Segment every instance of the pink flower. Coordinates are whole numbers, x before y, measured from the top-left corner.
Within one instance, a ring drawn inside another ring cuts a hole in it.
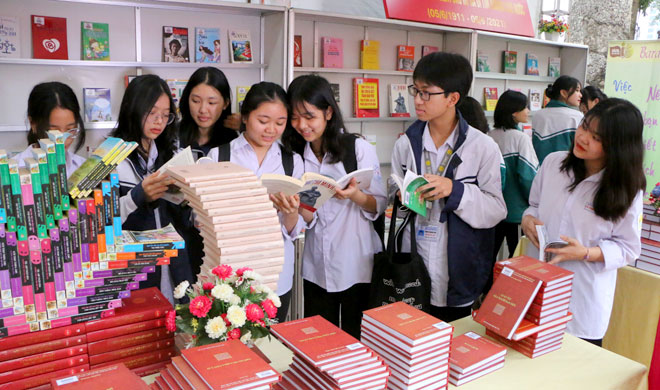
[[[249,321],[256,322],[264,318],[264,312],[260,306],[256,304],[249,304],[245,309],[246,313],[246,317]]]
[[[254,287],[252,286],[250,286],[250,293],[254,293],[256,291]]]
[[[244,272],[247,271],[252,271],[252,269],[248,267],[242,267],[237,270],[236,273],[239,277],[242,277]]]
[[[266,327],[266,325],[264,321],[260,319],[260,320],[255,321],[256,324],[262,326],[262,327]]]
[[[221,316],[223,319],[227,327],[230,327],[231,326],[231,322],[227,319],[227,313],[222,313]]]
[[[169,310],[166,314],[165,323],[167,331],[171,332],[175,332],[176,330],[176,311],[174,310]]]
[[[270,299],[267,299],[263,301],[261,305],[265,312],[268,317],[268,318],[272,318],[276,317],[277,313],[277,308],[274,304]]]
[[[203,295],[204,296],[199,296],[195,298],[191,301],[189,305],[189,309],[192,315],[196,317],[201,318],[205,317],[208,313],[212,306],[212,302],[207,296]]]
[[[212,290],[215,285],[213,284],[215,283],[207,282],[203,284],[203,290]]]
[[[236,328],[234,329],[233,329],[227,333],[227,339],[230,340],[238,339],[242,336],[241,335],[240,329]]]
[[[212,273],[222,280],[225,280],[231,276],[233,271],[232,267],[228,265],[219,265],[212,270]]]

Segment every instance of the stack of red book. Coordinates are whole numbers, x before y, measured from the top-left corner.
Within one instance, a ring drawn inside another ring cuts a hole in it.
[[[387,366],[378,355],[354,338],[320,316],[315,316],[279,324],[271,326],[271,333],[294,352],[293,362],[289,369],[283,373],[282,381],[275,389],[286,390],[327,390],[385,389],[390,374]]]
[[[92,369],[123,363],[127,367],[134,370],[140,376],[149,375],[157,372],[165,366],[175,354],[174,341],[174,334],[165,329],[165,313],[174,308],[156,287],[132,292],[131,297],[123,300],[123,307],[116,310],[116,316],[100,320],[90,321],[84,324],[87,335],[89,362]]]
[[[450,361],[450,371],[449,382],[456,386],[459,386],[490,373],[503,367],[506,353],[506,348],[473,332],[468,332],[453,339],[451,344]]]
[[[371,348],[383,358],[390,367],[391,375],[388,388],[397,390],[434,389],[443,389],[447,387],[450,343],[453,331],[452,326],[403,302],[399,302],[364,311],[361,328],[361,339],[364,344]]]
[[[51,380],[50,385],[53,390],[86,390],[111,388],[116,389],[146,390],[149,389],[145,382],[123,364],[119,364],[95,369],[84,373]]]

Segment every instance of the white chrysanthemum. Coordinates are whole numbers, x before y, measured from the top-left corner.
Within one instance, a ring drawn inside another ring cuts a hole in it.
[[[230,304],[231,305],[239,305],[241,302],[241,298],[235,294],[233,294],[229,297],[228,301]]]
[[[209,337],[209,338],[216,339],[221,338],[225,333],[227,329],[226,325],[222,317],[218,316],[208,321],[205,327],[205,329]]]
[[[261,275],[258,273],[252,270],[248,270],[243,273],[243,278],[246,279],[258,281],[261,279]]]
[[[262,284],[258,284],[260,285],[255,286],[255,292],[258,293],[264,293],[269,294],[273,291],[272,290],[269,286]]]
[[[227,320],[230,321],[233,326],[237,327],[241,327],[245,324],[246,320],[246,314],[244,309],[237,305],[233,305],[228,308],[227,313]]]
[[[219,299],[223,301],[228,302],[230,298],[233,294],[233,288],[230,286],[226,284],[219,284],[221,285],[217,285],[211,290],[211,294],[214,298]]]
[[[237,275],[235,273],[233,274],[224,281],[229,284],[233,284],[234,283],[239,279]]]
[[[179,299],[180,299],[184,297],[186,293],[186,291],[190,285],[190,283],[189,282],[184,280],[184,281],[179,284],[175,289],[173,293],[174,298]]]
[[[270,292],[267,297],[268,300],[269,298],[278,309],[281,305],[281,302],[279,296],[276,294],[272,292]]]
[[[244,335],[240,337],[240,341],[244,343],[246,343],[252,339],[252,336],[250,331],[247,331]]]

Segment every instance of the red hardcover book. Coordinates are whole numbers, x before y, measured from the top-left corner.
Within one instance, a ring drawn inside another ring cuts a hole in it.
[[[61,359],[54,361],[5,372],[0,374],[0,383],[6,383],[28,378],[36,375],[56,371],[81,365],[88,364],[88,354],[78,355],[78,356]]]
[[[60,370],[37,375],[24,379],[1,385],[0,384],[0,389],[4,390],[29,389],[46,384],[49,384],[52,379],[72,375],[78,373],[84,372],[89,370],[89,364],[84,364],[75,367],[67,368]]]
[[[300,35],[295,35],[294,38],[294,50],[293,63],[294,67],[302,67],[302,36]]]
[[[455,386],[459,386],[466,383],[479,378],[499,369],[503,367],[505,362],[503,358],[489,364],[484,367],[480,367],[479,370],[466,375],[462,375],[454,372],[450,372],[449,382]]]
[[[50,341],[2,351],[0,351],[0,363],[5,361],[43,353],[60,349],[73,347],[81,345],[86,345],[86,337],[84,334],[79,336],[67,337],[62,339]]]
[[[149,343],[165,339],[172,338],[173,334],[164,328],[155,328],[149,330],[112,338],[89,343],[88,344],[89,355],[96,355],[131,347],[142,344]]]
[[[495,280],[491,289],[484,300],[482,306],[474,316],[475,321],[483,325],[487,328],[504,337],[510,340],[518,327],[542,284],[541,280],[526,275],[505,266],[502,270],[500,277]]]
[[[63,389],[70,390],[79,390],[106,389],[109,385],[114,389],[146,390],[148,387],[145,382],[122,364],[117,364],[97,369],[91,370],[81,374],[51,380],[51,385],[53,390]]]
[[[396,363],[401,367],[412,371],[424,367],[428,364],[435,363],[440,363],[442,359],[448,358],[450,347],[449,343],[425,352],[421,356],[416,356],[411,358],[402,354],[396,348],[392,348],[392,345],[385,342],[370,332],[363,330],[362,335],[362,342],[383,357],[387,358],[389,363]]]
[[[131,297],[123,300],[123,307],[116,309],[114,317],[101,319],[96,321],[90,321],[85,324],[85,328],[87,332],[91,332],[100,330],[154,319],[164,317],[167,310],[173,310],[172,306],[156,287],[132,291]]]
[[[87,345],[80,345],[78,346],[70,347],[61,349],[44,352],[16,359],[5,361],[0,363],[0,372],[7,372],[54,361],[68,358],[87,353]]]
[[[173,365],[174,364],[168,364],[166,370],[167,368],[168,373],[182,390],[194,390],[181,374]]]
[[[359,118],[366,117],[379,117],[379,80],[376,78],[353,78],[354,102],[354,116]]]
[[[107,363],[103,363],[89,366],[94,369],[115,364],[123,363],[127,368],[131,369],[165,361],[169,362],[172,357],[176,355],[176,352],[174,348],[170,348],[149,352],[116,360]]]
[[[168,348],[174,346],[174,337],[169,338],[147,343],[137,345],[130,347],[104,353],[89,356],[89,361],[90,365],[94,365],[120,359],[152,351]]]
[[[566,316],[560,318],[547,323],[542,325],[537,325],[530,321],[523,319],[513,335],[512,340],[517,341],[529,336],[554,327],[565,324],[572,319],[572,313],[569,312]]]
[[[406,45],[397,45],[397,71],[404,71],[413,72],[414,68],[414,59],[415,47]]]
[[[66,22],[66,18],[32,15],[31,18],[33,51],[33,58],[42,59],[68,59],[67,35]]]
[[[193,370],[181,356],[177,356],[172,358],[172,365],[181,376],[193,389],[200,390],[212,390]]]
[[[157,319],[140,322],[91,332],[87,332],[87,341],[91,343],[102,340],[136,333],[157,328],[165,328],[165,318],[157,318]]]
[[[159,372],[169,364],[169,361],[163,361],[159,362],[140,367],[133,368],[131,371],[137,375],[141,377],[152,375]]]
[[[0,351],[5,351],[30,345],[38,344],[61,339],[62,338],[85,334],[85,328],[84,324],[76,324],[74,325],[36,332],[3,338],[0,338]]]
[[[182,350],[182,357],[208,386],[214,389],[232,389],[240,384],[245,387],[271,384],[279,381],[280,375],[268,365],[265,361],[239,340],[233,340],[224,342]]]
[[[506,348],[473,332],[468,332],[457,337],[452,340],[450,356],[450,369],[462,374],[466,374],[486,365],[505,356],[506,354]]]
[[[544,289],[569,280],[573,279],[573,272],[564,269],[554,265],[549,264],[528,256],[519,256],[510,259],[495,263],[495,269],[499,271],[505,266],[506,266],[526,275],[542,281]]]
[[[449,345],[451,338],[451,334],[441,336],[423,344],[411,347],[403,341],[399,339],[397,335],[392,332],[391,329],[385,327],[371,322],[371,319],[363,319],[362,330],[374,336],[375,340],[382,344],[386,344],[389,349],[393,349],[404,358],[411,359],[425,354],[432,350],[444,347]]]
[[[181,390],[183,390],[182,389],[170,374],[167,368],[165,368],[160,371],[160,375],[166,383],[168,389]]]
[[[159,376],[155,378],[155,382],[160,389],[163,390],[171,390],[170,388],[162,377],[163,376]]]

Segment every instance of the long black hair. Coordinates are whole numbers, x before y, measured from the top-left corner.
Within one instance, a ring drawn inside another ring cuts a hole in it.
[[[579,80],[573,77],[565,75],[563,75],[556,79],[554,83],[549,85],[548,86],[545,91],[546,95],[551,99],[556,100],[560,100],[561,96],[561,90],[566,90],[568,93],[567,97],[569,97],[573,94],[580,88],[581,88],[581,84]]]
[[[642,137],[643,125],[642,114],[633,104],[626,100],[615,98],[610,98],[596,105],[584,117],[582,126],[588,127],[595,119],[598,128],[596,132],[600,138],[605,156],[605,165],[603,174],[593,201],[594,213],[605,220],[616,221],[624,216],[640,190],[645,190],[646,180],[643,170],[643,159],[644,149]],[[568,155],[561,163],[561,172],[572,173],[574,177],[573,182],[568,189],[572,192],[586,177],[586,169],[584,161],[573,154],[575,139]]]
[[[170,113],[175,113],[175,105],[166,82],[156,75],[145,75],[137,77],[131,81],[125,92],[121,103],[117,126],[110,135],[124,140],[137,142],[138,146],[134,152],[129,157],[135,156],[136,151],[146,158],[147,154],[142,146],[143,128],[148,115],[160,97],[165,94],[169,101]],[[155,142],[158,152],[157,168],[173,156],[175,147],[175,124],[167,124],[162,133],[156,138]]]
[[[356,137],[348,132],[341,133],[344,126],[343,119],[329,82],[323,77],[316,75],[304,75],[295,78],[289,86],[287,94],[289,103],[293,109],[304,115],[307,111],[305,105],[309,104],[324,112],[330,107],[333,115],[327,122],[326,127],[322,135],[322,150],[330,154],[330,163],[336,163],[343,160],[345,152],[342,146],[344,137]],[[283,145],[303,156],[306,141],[292,126],[288,126],[282,137]]]
[[[495,128],[508,129],[514,129],[517,127],[517,123],[513,117],[513,114],[524,110],[527,106],[527,98],[523,93],[511,90],[506,90],[500,97],[497,102],[494,113],[494,124]]]
[[[227,128],[223,125],[224,121],[232,114],[231,107],[231,91],[229,83],[225,75],[220,69],[213,67],[203,67],[196,70],[191,76],[182,93],[179,105],[181,116],[178,133],[180,145],[183,147],[197,143],[200,135],[198,126],[194,120],[190,112],[190,105],[189,101],[192,90],[199,84],[204,84],[216,89],[219,92],[227,106],[222,112],[219,118],[213,125],[207,146],[214,147],[227,143],[237,137],[236,131]]]
[[[607,99],[607,95],[601,90],[597,87],[592,85],[584,87],[581,91],[582,97],[581,101],[585,103],[585,105],[588,101],[592,101],[598,98],[599,103]]]
[[[246,128],[244,121],[247,121],[250,113],[257,109],[262,103],[277,102],[281,102],[284,106],[287,112],[287,119],[290,115],[291,110],[287,98],[286,93],[280,85],[270,82],[259,82],[261,83],[254,84],[247,93],[241,107],[241,112],[240,112],[242,119],[239,131],[244,132]]]
[[[49,126],[50,114],[56,108],[60,108],[68,110],[73,113],[79,131],[74,150],[77,151],[81,148],[85,141],[85,133],[84,122],[80,113],[80,106],[75,94],[69,86],[60,82],[47,82],[36,85],[32,90],[28,99],[28,103],[27,114],[32,128],[28,131],[27,140],[28,146],[36,143],[41,139],[47,138],[47,132],[50,128]]]

